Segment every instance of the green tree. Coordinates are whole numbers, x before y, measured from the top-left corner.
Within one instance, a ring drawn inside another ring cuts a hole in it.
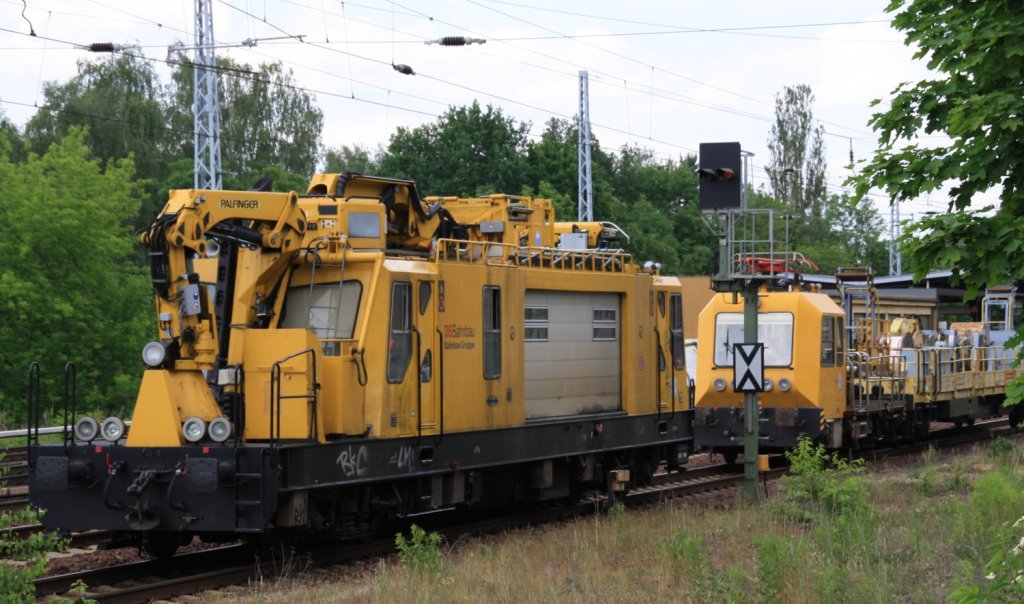
[[[775,198],[767,191],[751,191],[748,203],[754,208],[768,208],[776,210],[777,238],[782,236],[782,226],[788,229],[789,247],[792,251],[798,252],[816,265],[817,269],[810,265],[801,267],[801,271],[829,274],[844,266],[863,266],[872,268],[873,274],[878,274],[888,266],[887,242],[881,240],[884,224],[876,209],[870,204],[855,204],[848,195],[831,195],[826,197],[822,206],[822,216],[818,217],[791,213],[789,204]]]
[[[972,296],[987,285],[1013,282],[1024,277],[1024,264],[1019,259],[1024,237],[1024,142],[1018,132],[1024,124],[1024,100],[1019,91],[1024,73],[1024,12],[1017,3],[993,0],[964,3],[947,0],[893,0],[885,10],[894,14],[893,27],[905,33],[905,43],[916,48],[915,58],[924,59],[935,77],[899,85],[892,93],[888,109],[876,113],[869,122],[879,135],[879,147],[853,180],[861,197],[874,187],[884,190],[894,200],[908,200],[949,187],[949,212],[922,220],[907,230],[904,246],[918,277],[935,268],[950,268]],[[987,190],[999,194],[999,208],[976,212],[968,208]],[[944,143],[934,135],[943,135],[949,139]],[[918,135],[933,135],[921,141]]]
[[[628,202],[645,198],[649,200],[657,207],[668,213],[673,213],[680,207],[680,200],[697,197],[697,183],[695,158],[668,159],[663,161],[657,160],[652,150],[636,146],[624,146],[613,157],[613,168],[610,175],[610,179],[615,195]]]
[[[566,196],[569,203],[563,208],[556,206],[556,218],[560,220],[574,220],[578,214],[578,129],[572,121],[550,118],[539,138],[528,143],[526,153],[526,166],[527,184],[535,190],[539,190],[541,183],[546,183]],[[604,154],[596,140],[592,145],[592,161],[595,181],[602,178],[602,165],[611,163],[600,161]]]
[[[635,146],[625,146],[617,153],[605,152],[595,137],[591,148],[595,219],[615,222],[629,233],[631,239],[623,246],[642,261],[650,259],[663,263],[663,272],[675,274],[706,274],[717,239],[703,223],[696,203],[683,203],[697,198],[696,159],[691,157],[659,161],[651,150]],[[557,219],[574,221],[578,212],[578,132],[575,124],[567,120],[551,119],[539,139],[528,144],[526,162],[529,189],[554,200]]]
[[[255,67],[236,62],[226,57],[218,57],[217,64],[220,99],[221,149],[224,188],[248,188],[263,176],[292,174],[281,183],[275,178],[274,190],[295,188],[287,185],[301,178],[305,183],[316,170],[317,161],[321,156],[321,134],[323,127],[323,115],[311,94],[296,85],[292,72],[279,62],[261,64]],[[169,112],[173,130],[177,136],[175,147],[177,157],[191,158],[194,150],[193,129],[193,111],[194,71],[192,62],[186,57],[181,55],[172,76]],[[182,186],[176,179],[165,184],[173,186]]]
[[[24,419],[26,372],[29,362],[39,359],[49,386],[44,394],[53,395],[59,391],[61,369],[66,361],[75,360],[78,367],[78,395],[86,410],[113,411],[128,409],[138,387],[139,350],[150,334],[151,296],[143,270],[130,260],[136,244],[126,223],[138,214],[139,200],[132,182],[134,174],[130,158],[105,163],[90,158],[86,130],[72,127],[65,138],[51,146],[43,155],[31,154],[23,164],[10,160],[10,143],[0,137],[0,292],[0,408],[13,409],[15,416]]]
[[[809,86],[802,84],[794,87],[787,86],[775,99],[775,120],[768,143],[769,159],[766,169],[768,173],[771,189],[776,198],[789,203],[794,210],[821,218],[826,195],[825,177],[827,165],[824,158],[823,125],[815,126],[812,107],[815,98]]]
[[[2,108],[0,108],[0,137],[5,137],[10,146],[10,155],[13,161],[24,161],[27,155],[26,143],[16,125],[8,119]]]
[[[626,231],[630,237],[629,242],[622,242],[625,249],[634,255],[635,259],[640,263],[651,260],[661,263],[665,274],[677,274],[681,272],[680,261],[681,251],[673,230],[674,224],[664,210],[658,207],[643,196],[632,203],[625,203],[612,196],[604,196],[608,218]]]
[[[518,193],[527,184],[523,169],[527,135],[530,125],[505,116],[500,109],[491,107],[482,108],[475,100],[471,106],[451,108],[435,122],[412,129],[401,127],[391,136],[388,146],[380,162],[380,171],[390,176],[414,179],[423,194],[470,196],[495,192]]]
[[[556,216],[558,220],[575,220],[578,215],[578,125],[572,121],[552,118],[547,123],[544,131],[538,140],[529,142],[527,146],[525,171],[527,184],[532,190],[538,190],[543,181],[555,189],[564,193],[569,203],[563,209],[556,206]],[[606,194],[614,194],[615,189],[611,182],[615,166],[615,156],[603,150],[598,138],[592,134],[591,141],[592,184],[594,201],[594,216],[597,221],[610,219],[605,207]]]
[[[166,177],[172,138],[168,128],[164,92],[151,62],[130,52],[114,54],[100,60],[78,62],[78,73],[65,83],[47,82],[44,86],[45,103],[26,124],[25,137],[32,151],[42,154],[65,137],[72,128],[87,127],[86,142],[91,156],[104,162],[115,162],[131,156],[135,167],[135,177],[143,181],[140,193],[146,202],[141,207],[141,216],[130,217],[137,226],[145,225],[162,203],[156,184]]]
[[[702,274],[708,271],[713,249],[717,242],[712,232],[704,225],[695,204],[686,205],[684,200],[697,199],[696,158],[690,157],[658,161],[651,150],[633,146],[624,146],[612,157],[613,168],[609,176],[614,196],[624,203],[625,215],[620,218],[630,226],[630,249],[642,259],[649,258],[662,263],[664,272],[672,274]]]
[[[718,242],[717,235],[705,224],[698,206],[696,189],[691,194],[684,197],[685,202],[682,206],[672,217],[674,235],[679,245],[679,274],[688,275],[706,275],[711,274],[718,268],[712,265]]]
[[[371,150],[359,144],[355,144],[350,148],[347,144],[337,148],[330,148],[325,152],[324,161],[324,173],[337,173],[352,172],[364,174],[378,174],[380,170],[377,155]]]

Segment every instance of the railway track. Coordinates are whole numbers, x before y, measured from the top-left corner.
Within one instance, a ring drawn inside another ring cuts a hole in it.
[[[27,446],[12,446],[10,447],[0,447],[0,456],[4,457],[0,463],[0,513],[20,510],[28,504],[28,495],[27,478],[28,474],[27,459]]]
[[[98,569],[42,578],[36,581],[37,595],[41,598],[64,595],[78,582],[88,586],[87,592],[72,594],[77,598],[85,597],[101,602],[132,602],[172,598],[235,585],[250,585],[252,581],[303,572],[307,570],[388,555],[394,552],[394,541],[389,538],[361,544],[312,550],[302,554],[284,554],[258,559],[250,546],[237,544],[178,555],[168,560],[146,560]],[[567,505],[538,506],[529,510],[493,517],[474,518],[469,513],[444,512],[418,517],[415,521],[426,530],[439,532],[452,542],[464,537],[484,535],[521,527],[554,522],[595,512],[609,504],[608,494],[594,493],[578,503]],[[641,506],[704,493],[734,489],[743,483],[742,467],[726,464],[716,464],[669,474],[663,473],[655,475],[650,485],[633,489],[619,500],[628,506]],[[953,430],[936,433],[936,437],[915,445],[896,448],[879,448],[862,452],[868,462],[886,461],[901,456],[910,456],[932,447],[945,450],[984,442],[1009,432],[1005,420],[980,423],[971,430]],[[768,481],[786,473],[786,467],[777,467],[762,476]]]
[[[0,488],[0,513],[7,512],[12,512],[23,508],[28,505],[27,487],[13,487],[9,492],[7,488]]]
[[[4,463],[11,462],[19,462],[23,464],[27,461],[27,447],[23,445],[13,446],[0,447],[0,454],[3,454],[4,458]]]
[[[89,530],[91,531],[75,532],[67,536],[67,546],[71,548],[83,548],[111,541],[112,535],[110,531],[100,530]],[[47,529],[40,524],[32,524],[30,525],[24,525],[14,526],[8,529],[10,536],[15,539],[24,540],[35,534],[45,532]]]
[[[23,487],[27,485],[28,472],[27,459],[27,448],[24,446],[16,447],[0,448],[0,454],[3,458],[0,462],[0,479],[4,484],[3,486],[8,488],[15,487]],[[0,488],[0,497],[5,497],[3,488]]]
[[[37,597],[65,595],[77,582],[89,586],[88,591],[73,595],[102,602],[133,602],[175,597],[240,584],[247,584],[260,577],[274,577],[286,568],[301,569],[349,563],[356,560],[394,553],[394,540],[389,538],[357,545],[313,550],[302,556],[281,555],[274,559],[254,560],[254,550],[248,546],[239,544],[175,556],[169,560],[147,560],[92,570],[52,576],[36,580]],[[426,529],[440,533],[451,541],[464,537],[494,533],[513,528],[547,523],[594,512],[607,502],[607,496],[596,494],[574,505],[540,506],[525,512],[475,519],[470,515],[447,512],[417,518],[417,523]],[[669,475],[658,475],[651,486],[631,491],[623,500],[628,505],[636,505],[734,486],[742,478],[725,463]]]

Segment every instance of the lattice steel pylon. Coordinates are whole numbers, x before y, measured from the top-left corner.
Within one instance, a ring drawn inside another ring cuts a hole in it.
[[[588,71],[579,71],[579,108],[578,151],[579,174],[578,185],[578,221],[593,221],[593,196],[591,162],[591,141],[589,111],[589,96]]]
[[[194,73],[194,187],[198,189],[222,189],[218,84],[215,58],[212,13],[212,3],[208,0],[195,0],[195,59],[193,67]]]
[[[899,200],[893,200],[890,209],[890,230],[889,253],[889,275],[902,275],[902,258],[899,240],[902,234],[902,226],[900,223],[900,205]]]

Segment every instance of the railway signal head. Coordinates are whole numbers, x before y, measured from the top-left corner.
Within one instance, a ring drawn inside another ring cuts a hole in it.
[[[739,208],[741,204],[742,183],[741,148],[738,142],[730,143],[702,143],[699,150],[700,158],[698,173],[699,179],[699,193],[700,209],[704,211],[731,208]]]

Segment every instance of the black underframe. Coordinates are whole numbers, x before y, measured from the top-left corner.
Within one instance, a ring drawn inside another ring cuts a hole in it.
[[[158,523],[146,530],[205,532],[260,532],[274,514],[281,494],[397,481],[528,463],[543,460],[679,444],[690,450],[693,440],[693,411],[669,413],[632,416],[620,412],[558,419],[512,428],[393,439],[360,438],[323,444],[282,442],[275,447],[257,443],[155,448],[93,445],[40,445],[35,447],[29,481],[31,503],[46,510],[44,525],[69,530],[92,529],[139,530],[139,509],[147,509]],[[129,485],[137,485],[142,471],[148,469],[150,478],[141,493],[129,494]],[[132,515],[134,526],[125,518]]]

